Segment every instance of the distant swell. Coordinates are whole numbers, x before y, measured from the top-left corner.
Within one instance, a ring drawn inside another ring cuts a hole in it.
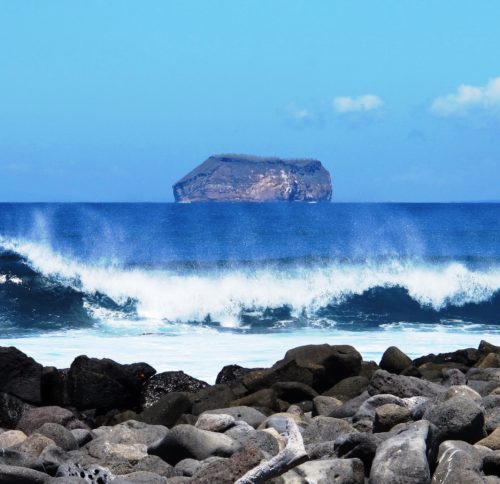
[[[327,263],[292,264],[276,267],[267,265],[212,268],[191,271],[160,268],[127,268],[104,261],[97,261],[93,264],[83,263],[56,253],[45,245],[19,240],[0,240],[0,322],[4,328],[37,328],[42,330],[103,325],[119,325],[123,328],[158,328],[177,323],[192,323],[216,325],[229,328],[281,327],[295,325],[321,326],[344,325],[372,326],[405,321],[411,322],[464,321],[493,324],[500,324],[500,267],[472,269],[462,262],[428,263],[420,261],[390,260],[356,263],[332,260]]]

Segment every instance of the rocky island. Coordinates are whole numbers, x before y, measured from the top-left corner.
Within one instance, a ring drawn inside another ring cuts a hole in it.
[[[185,176],[172,187],[176,202],[232,201],[262,202],[277,201],[292,201],[315,202],[331,200],[332,192],[332,186],[330,174],[322,165],[320,161],[311,159],[283,159],[271,157],[267,158],[248,155],[216,155],[209,158]]]

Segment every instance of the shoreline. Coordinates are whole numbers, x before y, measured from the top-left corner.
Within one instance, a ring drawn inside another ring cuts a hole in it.
[[[223,332],[209,328],[189,327],[184,331],[138,335],[115,335],[79,330],[25,337],[0,339],[0,346],[15,346],[44,365],[68,368],[74,358],[82,354],[98,358],[110,358],[122,364],[132,363],[136,361],[146,361],[159,371],[181,370],[199,379],[213,383],[221,367],[232,364],[249,367],[270,366],[281,357],[289,348],[306,344],[348,344],[356,347],[365,360],[379,361],[386,348],[394,344],[411,357],[415,358],[428,352],[430,341],[434,352],[439,353],[448,352],[460,347],[477,346],[482,338],[500,347],[500,333],[465,331],[448,327],[440,331],[434,327],[428,330],[391,330],[353,331],[330,329],[300,329],[296,331],[261,333],[241,333]]]
[[[442,354],[425,354],[413,359],[393,345],[386,349],[379,364],[365,360],[354,346],[322,344],[290,348],[273,366],[249,369],[233,364],[221,368],[214,386],[180,371],[158,372],[146,362],[120,364],[112,360],[78,356],[67,369],[44,367],[14,347],[0,347],[0,482],[23,482],[31,484],[140,483],[160,484],[245,483],[269,482],[274,484],[319,483],[385,484],[395,482],[420,484],[469,482],[500,483],[500,347],[482,340],[476,348],[469,347]]]

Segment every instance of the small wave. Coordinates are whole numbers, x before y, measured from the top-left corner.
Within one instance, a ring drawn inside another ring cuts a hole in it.
[[[319,326],[330,325],[348,321],[375,321],[379,324],[397,321],[411,313],[414,318],[434,320],[445,318],[463,320],[469,317],[476,321],[499,323],[500,291],[500,267],[474,270],[459,262],[432,264],[416,261],[396,259],[358,263],[336,262],[298,266],[225,268],[190,272],[149,268],[126,268],[100,260],[93,264],[84,263],[55,252],[47,245],[25,240],[0,240],[0,244],[4,249],[23,258],[29,268],[45,279],[47,284],[59,284],[83,296],[82,307],[91,319],[103,322],[147,321],[179,323],[195,322],[208,324],[215,323],[227,328],[237,328],[243,325],[273,324],[286,325],[302,322]],[[24,281],[23,274],[7,273],[0,268],[0,282]]]

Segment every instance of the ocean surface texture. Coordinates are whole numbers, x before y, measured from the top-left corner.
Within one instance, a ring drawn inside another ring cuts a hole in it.
[[[181,369],[212,381],[221,365],[233,363],[256,365],[273,363],[289,347],[311,342],[350,343],[364,351],[364,356],[378,358],[387,345],[396,344],[413,355],[477,345],[481,337],[500,342],[500,204],[206,204],[0,204],[0,345],[16,345],[45,364],[67,364],[78,354],[113,357],[119,361],[146,360],[161,370]]]

